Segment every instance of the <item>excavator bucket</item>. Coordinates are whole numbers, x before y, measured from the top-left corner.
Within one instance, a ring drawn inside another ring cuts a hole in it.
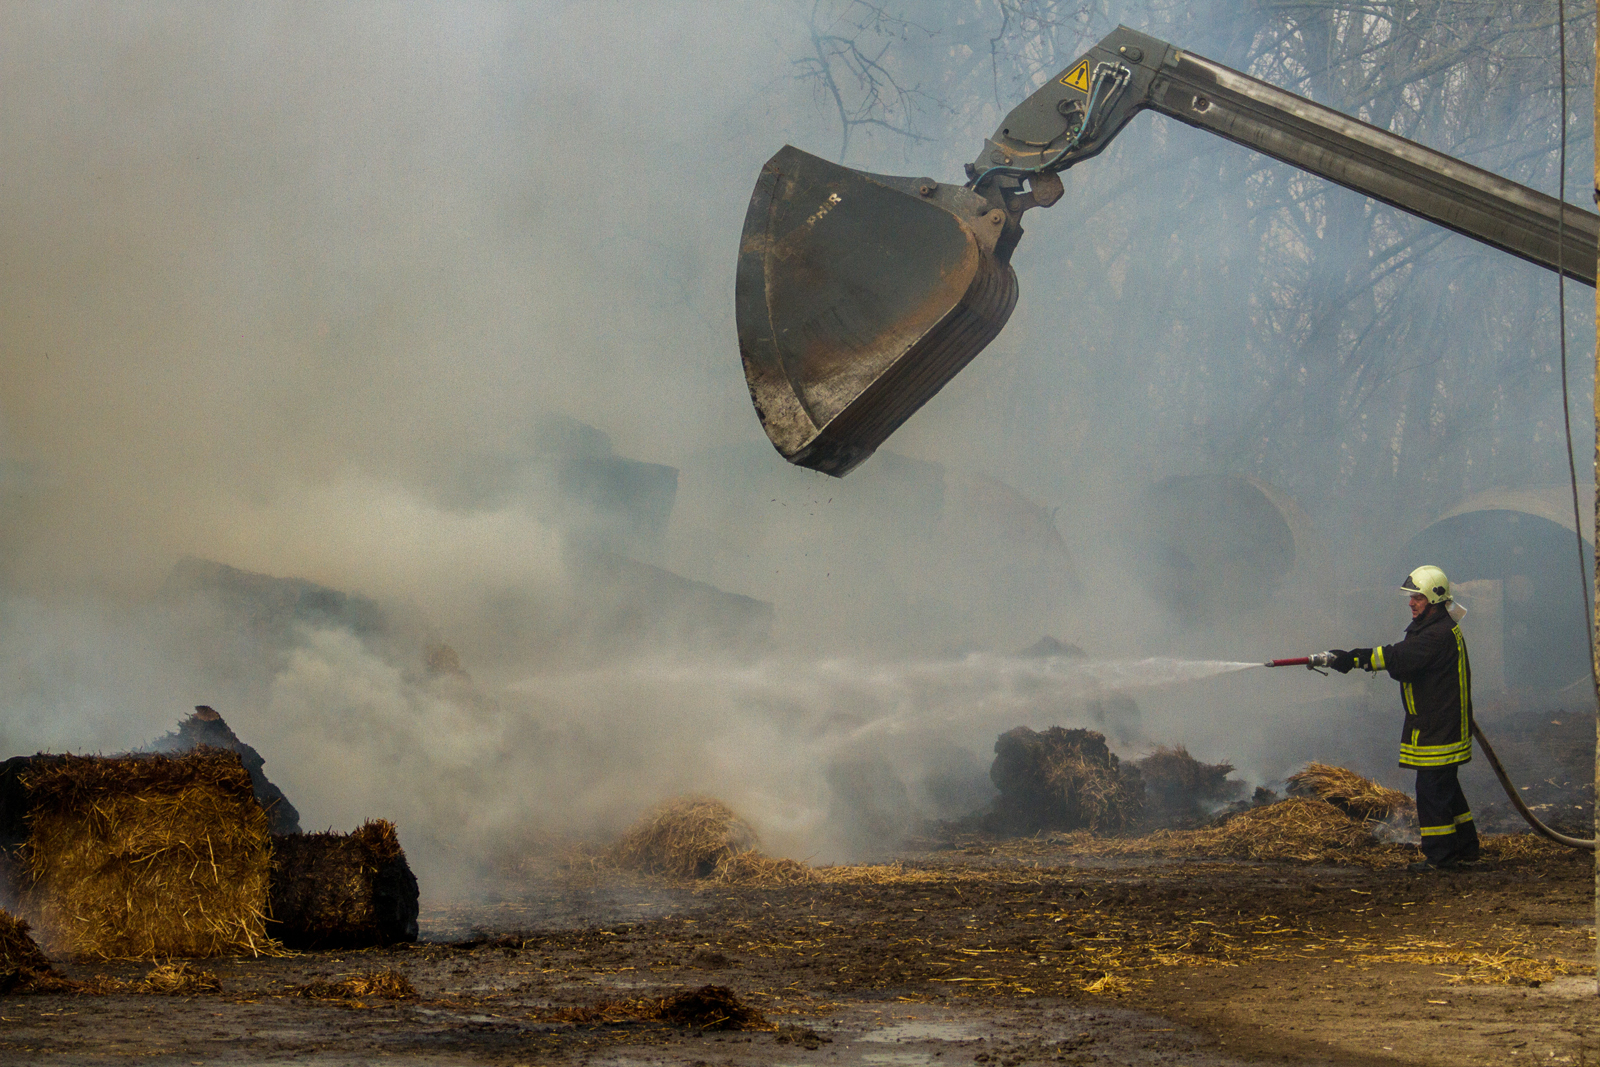
[[[742,358],[752,400],[771,442],[788,461],[840,477],[858,465],[995,337],[1008,319],[1017,299],[1016,277],[1007,260],[1020,230],[983,197],[962,187],[855,171],[787,146],[764,165],[748,208],[737,271],[736,316]]]

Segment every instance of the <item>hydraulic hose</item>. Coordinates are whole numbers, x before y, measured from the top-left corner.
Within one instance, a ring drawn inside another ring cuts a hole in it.
[[[1596,852],[1596,840],[1570,837],[1547,826],[1535,816],[1522,799],[1496,755],[1488,740],[1474,721],[1471,731],[1514,807],[1535,831],[1548,839],[1578,850]]]

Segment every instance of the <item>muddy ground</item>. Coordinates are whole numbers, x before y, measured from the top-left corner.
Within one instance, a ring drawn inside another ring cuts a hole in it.
[[[907,854],[898,866],[823,869],[824,882],[764,887],[690,885],[574,873],[503,888],[498,898],[425,908],[423,943],[391,949],[207,962],[223,991],[198,995],[31,995],[0,998],[0,1063],[284,1063],[923,1064],[1547,1063],[1600,1062],[1600,1007],[1594,994],[1591,856],[1553,850],[1496,861],[1469,873],[1414,875],[1404,869],[1096,858],[1037,840]],[[765,1029],[722,1031],[650,1020],[648,1008],[673,991],[720,985],[765,1016]],[[388,970],[405,976],[418,994],[404,999],[329,994],[327,983]],[[68,966],[69,973],[141,977],[148,964]],[[321,979],[322,997],[294,991]]]

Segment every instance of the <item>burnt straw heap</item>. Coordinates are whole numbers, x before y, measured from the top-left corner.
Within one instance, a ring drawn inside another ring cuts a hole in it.
[[[1122,763],[1110,750],[1103,735],[1090,730],[1053,727],[1041,732],[1020,726],[998,737],[990,778],[1000,793],[984,828],[1000,833],[1031,833],[1043,830],[1089,829],[1099,832],[1116,832],[1130,828],[1142,819],[1144,786],[1137,768]]]
[[[1020,726],[998,736],[989,777],[999,793],[988,813],[974,817],[983,831],[1015,837],[1043,832],[1089,830],[1099,834],[1118,834],[1144,828],[1204,826],[1221,809],[1241,810],[1277,799],[1263,788],[1250,802],[1240,800],[1246,784],[1229,776],[1235,768],[1228,763],[1208,764],[1195,759],[1184,747],[1161,747],[1136,762],[1121,760],[1110,748],[1104,735],[1091,729],[1055,727],[1040,731]]]

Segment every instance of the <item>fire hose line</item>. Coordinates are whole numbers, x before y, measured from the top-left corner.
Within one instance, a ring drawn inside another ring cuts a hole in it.
[[[1578,850],[1596,852],[1596,840],[1570,837],[1551,828],[1538,819],[1523,801],[1486,737],[1474,721],[1471,731],[1514,807],[1535,831],[1548,839]]]

